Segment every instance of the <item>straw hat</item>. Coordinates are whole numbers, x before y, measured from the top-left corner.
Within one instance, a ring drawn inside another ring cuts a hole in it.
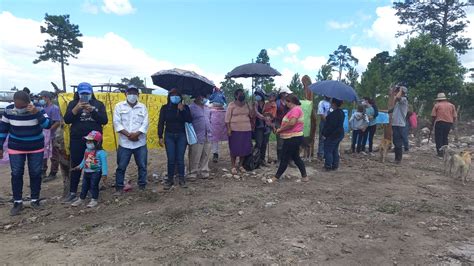
[[[438,93],[437,96],[438,97],[434,100],[436,101],[447,100],[447,98],[445,94],[446,93]]]

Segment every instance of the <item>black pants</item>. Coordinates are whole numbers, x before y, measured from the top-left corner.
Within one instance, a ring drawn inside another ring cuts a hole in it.
[[[270,134],[265,134],[266,128],[258,128],[256,129],[255,130],[255,147],[259,149],[260,153],[260,158],[261,162],[265,162],[265,158],[267,147],[267,145],[269,141]]]
[[[392,126],[393,137],[393,141],[395,154],[395,161],[397,162],[401,162],[403,154],[403,144],[404,136],[403,138],[404,132],[404,127],[396,126]]]
[[[86,147],[86,141],[83,139],[71,139],[70,142],[70,155],[71,167],[75,167],[79,165],[83,159],[84,158],[84,154]],[[78,187],[80,180],[81,175],[81,171],[72,171],[70,174],[71,178],[70,179],[70,192],[72,193],[76,193],[78,189]]]
[[[439,154],[440,152],[440,148],[445,145],[448,145],[448,136],[452,126],[452,123],[450,123],[442,121],[438,121],[435,125],[435,135],[436,149]]]
[[[300,147],[303,142],[303,136],[295,137],[287,139],[283,139],[283,144],[281,156],[281,160],[276,174],[276,178],[280,178],[286,170],[288,166],[290,159],[294,161],[300,172],[302,177],[306,177],[307,176],[305,167],[304,163],[300,157],[299,152]]]
[[[368,152],[372,152],[373,150],[373,142],[374,136],[376,132],[377,126],[375,125],[371,126],[369,126],[364,133],[365,133],[364,136],[362,150],[363,151],[365,152],[365,146],[367,142],[367,138],[369,143]]]

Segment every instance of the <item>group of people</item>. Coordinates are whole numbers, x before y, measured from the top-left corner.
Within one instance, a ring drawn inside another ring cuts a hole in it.
[[[159,145],[165,147],[167,159],[167,174],[163,188],[169,191],[176,183],[185,189],[189,180],[210,178],[209,160],[217,162],[219,158],[219,142],[228,141],[231,163],[231,174],[247,172],[244,163],[257,149],[258,165],[265,165],[267,161],[265,156],[271,132],[275,133],[277,140],[277,154],[278,168],[273,177],[268,179],[268,183],[279,181],[292,160],[298,168],[302,177],[297,180],[304,182],[309,181],[305,165],[299,154],[303,142],[304,114],[299,100],[295,95],[284,92],[266,94],[258,90],[254,95],[255,103],[248,103],[246,92],[241,89],[235,90],[233,101],[229,103],[222,92],[217,87],[211,95],[192,95],[192,104],[186,105],[182,94],[175,89],[169,91],[166,104],[161,107],[157,126]],[[47,92],[39,93],[38,103],[33,103],[27,91],[17,91],[14,96],[14,104],[7,107],[0,122],[0,141],[2,146],[8,136],[8,152],[12,174],[13,205],[11,215],[18,215],[23,207],[23,181],[24,165],[27,160],[30,179],[31,197],[31,207],[40,208],[41,182],[55,179],[57,172],[57,150],[52,152],[50,174],[46,176],[47,160],[43,160],[45,151],[44,130],[49,130],[53,139],[62,120],[71,126],[69,148],[71,170],[69,192],[63,201],[75,207],[83,205],[89,193],[91,198],[86,207],[94,207],[98,205],[100,182],[108,177],[107,154],[102,147],[102,127],[108,123],[105,105],[95,97],[91,84],[84,82],[78,85],[73,100],[69,102],[62,119],[58,107],[52,103],[53,96]],[[139,100],[139,88],[130,85],[125,92],[126,100],[117,104],[113,111],[113,127],[118,134],[117,165],[115,172],[115,197],[123,194],[125,186],[125,173],[133,154],[138,170],[138,188],[145,191],[147,184],[147,166],[148,162],[147,133],[149,126],[148,109]],[[343,101],[333,98],[326,98],[318,104],[318,114],[321,118],[318,157],[324,160],[324,170],[329,171],[337,170],[339,166],[339,146],[344,136],[344,124],[345,114],[341,108]],[[378,112],[373,100],[365,99],[351,118],[351,126],[354,130],[352,147],[353,151],[364,152],[366,140],[369,140],[369,153],[373,148],[373,139],[375,132],[375,118]],[[403,140],[408,104],[405,87],[394,89],[395,105],[391,111],[396,162],[401,162]],[[445,104],[440,103],[432,110],[443,113]],[[185,151],[189,147],[188,170],[185,166]],[[193,143],[188,143],[190,130],[196,135]],[[77,193],[82,173],[82,190]],[[443,115],[437,115],[436,121],[443,121]],[[437,127],[444,127],[444,123],[437,122]],[[435,138],[445,141],[445,136]]]

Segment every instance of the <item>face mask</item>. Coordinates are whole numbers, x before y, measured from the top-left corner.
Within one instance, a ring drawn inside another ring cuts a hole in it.
[[[135,104],[136,103],[138,99],[138,95],[130,94],[128,94],[127,97],[127,101],[132,104]]]
[[[95,146],[93,143],[86,143],[86,145],[87,149],[92,150],[96,147]]]
[[[92,95],[90,94],[81,94],[80,97],[80,101],[83,102],[89,102],[91,99]]]
[[[257,101],[261,101],[262,99],[263,98],[259,95],[256,95],[255,100]]]
[[[17,108],[15,107],[14,109],[17,114],[24,114],[28,112],[26,108]]]
[[[174,95],[176,96],[170,96],[170,99],[171,103],[175,104],[179,104],[181,102],[181,98],[182,97],[178,96]]]
[[[38,100],[34,99],[36,100],[33,100],[33,103],[36,104],[38,103]]]
[[[46,105],[46,101],[44,99],[40,99],[42,100],[39,100],[39,104],[43,106]]]
[[[242,95],[238,96],[238,101],[243,102],[245,99],[245,95]]]

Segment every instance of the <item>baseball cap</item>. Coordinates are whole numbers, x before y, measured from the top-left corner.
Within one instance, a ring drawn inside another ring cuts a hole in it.
[[[45,97],[51,99],[53,98],[53,94],[51,92],[47,91],[41,91],[39,95],[37,96],[41,97]]]
[[[86,93],[91,94],[92,94],[93,90],[92,91],[92,86],[91,84],[86,82],[84,82],[80,83],[77,87],[77,90],[78,94]]]
[[[98,141],[96,142],[101,142],[102,140],[102,134],[100,132],[93,130],[95,131],[91,131],[88,135],[84,137],[84,139],[89,140]]]
[[[130,85],[126,88],[126,92],[129,92],[130,90],[134,90],[138,92],[139,92],[139,89],[134,85]]]

